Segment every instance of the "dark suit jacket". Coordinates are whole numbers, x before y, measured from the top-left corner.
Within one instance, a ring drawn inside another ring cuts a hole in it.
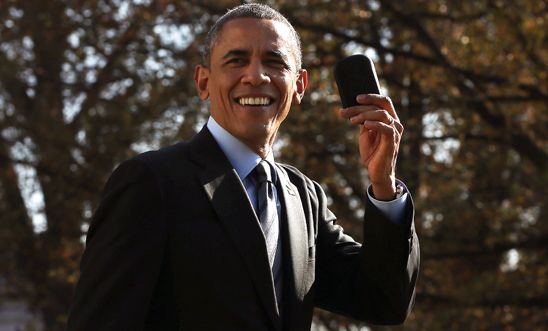
[[[403,322],[412,304],[419,260],[418,241],[413,228],[413,206],[409,203],[404,226],[391,223],[368,201],[366,209],[363,246],[344,234],[327,207],[327,200],[320,186],[292,167],[278,164],[280,198],[283,203],[282,219],[284,288],[281,319],[276,305],[274,287],[261,228],[239,177],[207,129],[203,129],[192,141],[141,155],[120,165],[108,181],[100,204],[91,223],[81,264],[81,273],[68,321],[68,331],[95,330],[310,330],[313,306],[319,307],[377,324],[394,324]]]

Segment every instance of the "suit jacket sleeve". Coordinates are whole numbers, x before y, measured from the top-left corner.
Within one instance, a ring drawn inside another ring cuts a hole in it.
[[[342,228],[335,224],[336,218],[327,207],[326,197],[320,186],[314,182],[312,195],[316,200],[317,209],[316,268],[316,306],[374,324],[402,324],[407,317],[413,304],[419,263],[419,245],[413,224],[413,204],[411,199],[406,207],[405,220],[400,224],[396,224],[385,218],[382,212],[367,199],[364,218],[363,243],[359,244],[343,232]]]
[[[162,199],[160,190],[150,171],[138,161],[127,161],[116,170],[107,183],[101,202],[92,219],[87,238],[85,251],[81,261],[81,275],[76,288],[66,330],[143,330],[161,267],[166,233],[162,214]]]

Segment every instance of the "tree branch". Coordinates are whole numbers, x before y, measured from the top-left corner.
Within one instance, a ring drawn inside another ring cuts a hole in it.
[[[417,302],[433,307],[440,306],[445,307],[473,309],[474,308],[491,308],[507,307],[526,308],[548,308],[548,298],[544,296],[537,296],[514,298],[510,298],[503,296],[492,299],[479,300],[471,302],[465,302],[457,298],[446,295],[438,295],[430,293],[418,292],[417,295]]]
[[[530,236],[526,236],[526,239],[514,242],[502,242],[486,247],[484,246],[480,248],[476,249],[462,250],[449,252],[430,252],[426,251],[422,252],[425,260],[463,259],[467,259],[475,257],[498,255],[502,254],[512,249],[521,249],[534,250],[538,249],[547,251],[548,249],[545,243],[548,242],[548,234],[542,234],[544,235]]]

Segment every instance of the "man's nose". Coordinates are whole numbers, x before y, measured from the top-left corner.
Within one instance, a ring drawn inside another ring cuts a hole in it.
[[[264,66],[258,61],[252,61],[247,67],[242,78],[242,83],[246,84],[250,84],[254,86],[257,86],[270,83],[270,77],[266,71]]]

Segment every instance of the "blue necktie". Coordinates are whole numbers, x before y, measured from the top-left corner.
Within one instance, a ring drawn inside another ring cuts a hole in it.
[[[268,162],[263,160],[256,167],[254,171],[254,176],[257,182],[257,208],[256,212],[258,216],[261,227],[264,234],[269,262],[272,271],[273,279],[275,284],[278,304],[280,302],[281,296],[281,250],[279,244],[281,243],[279,231],[279,220],[275,195],[274,192],[275,189],[271,166]]]

